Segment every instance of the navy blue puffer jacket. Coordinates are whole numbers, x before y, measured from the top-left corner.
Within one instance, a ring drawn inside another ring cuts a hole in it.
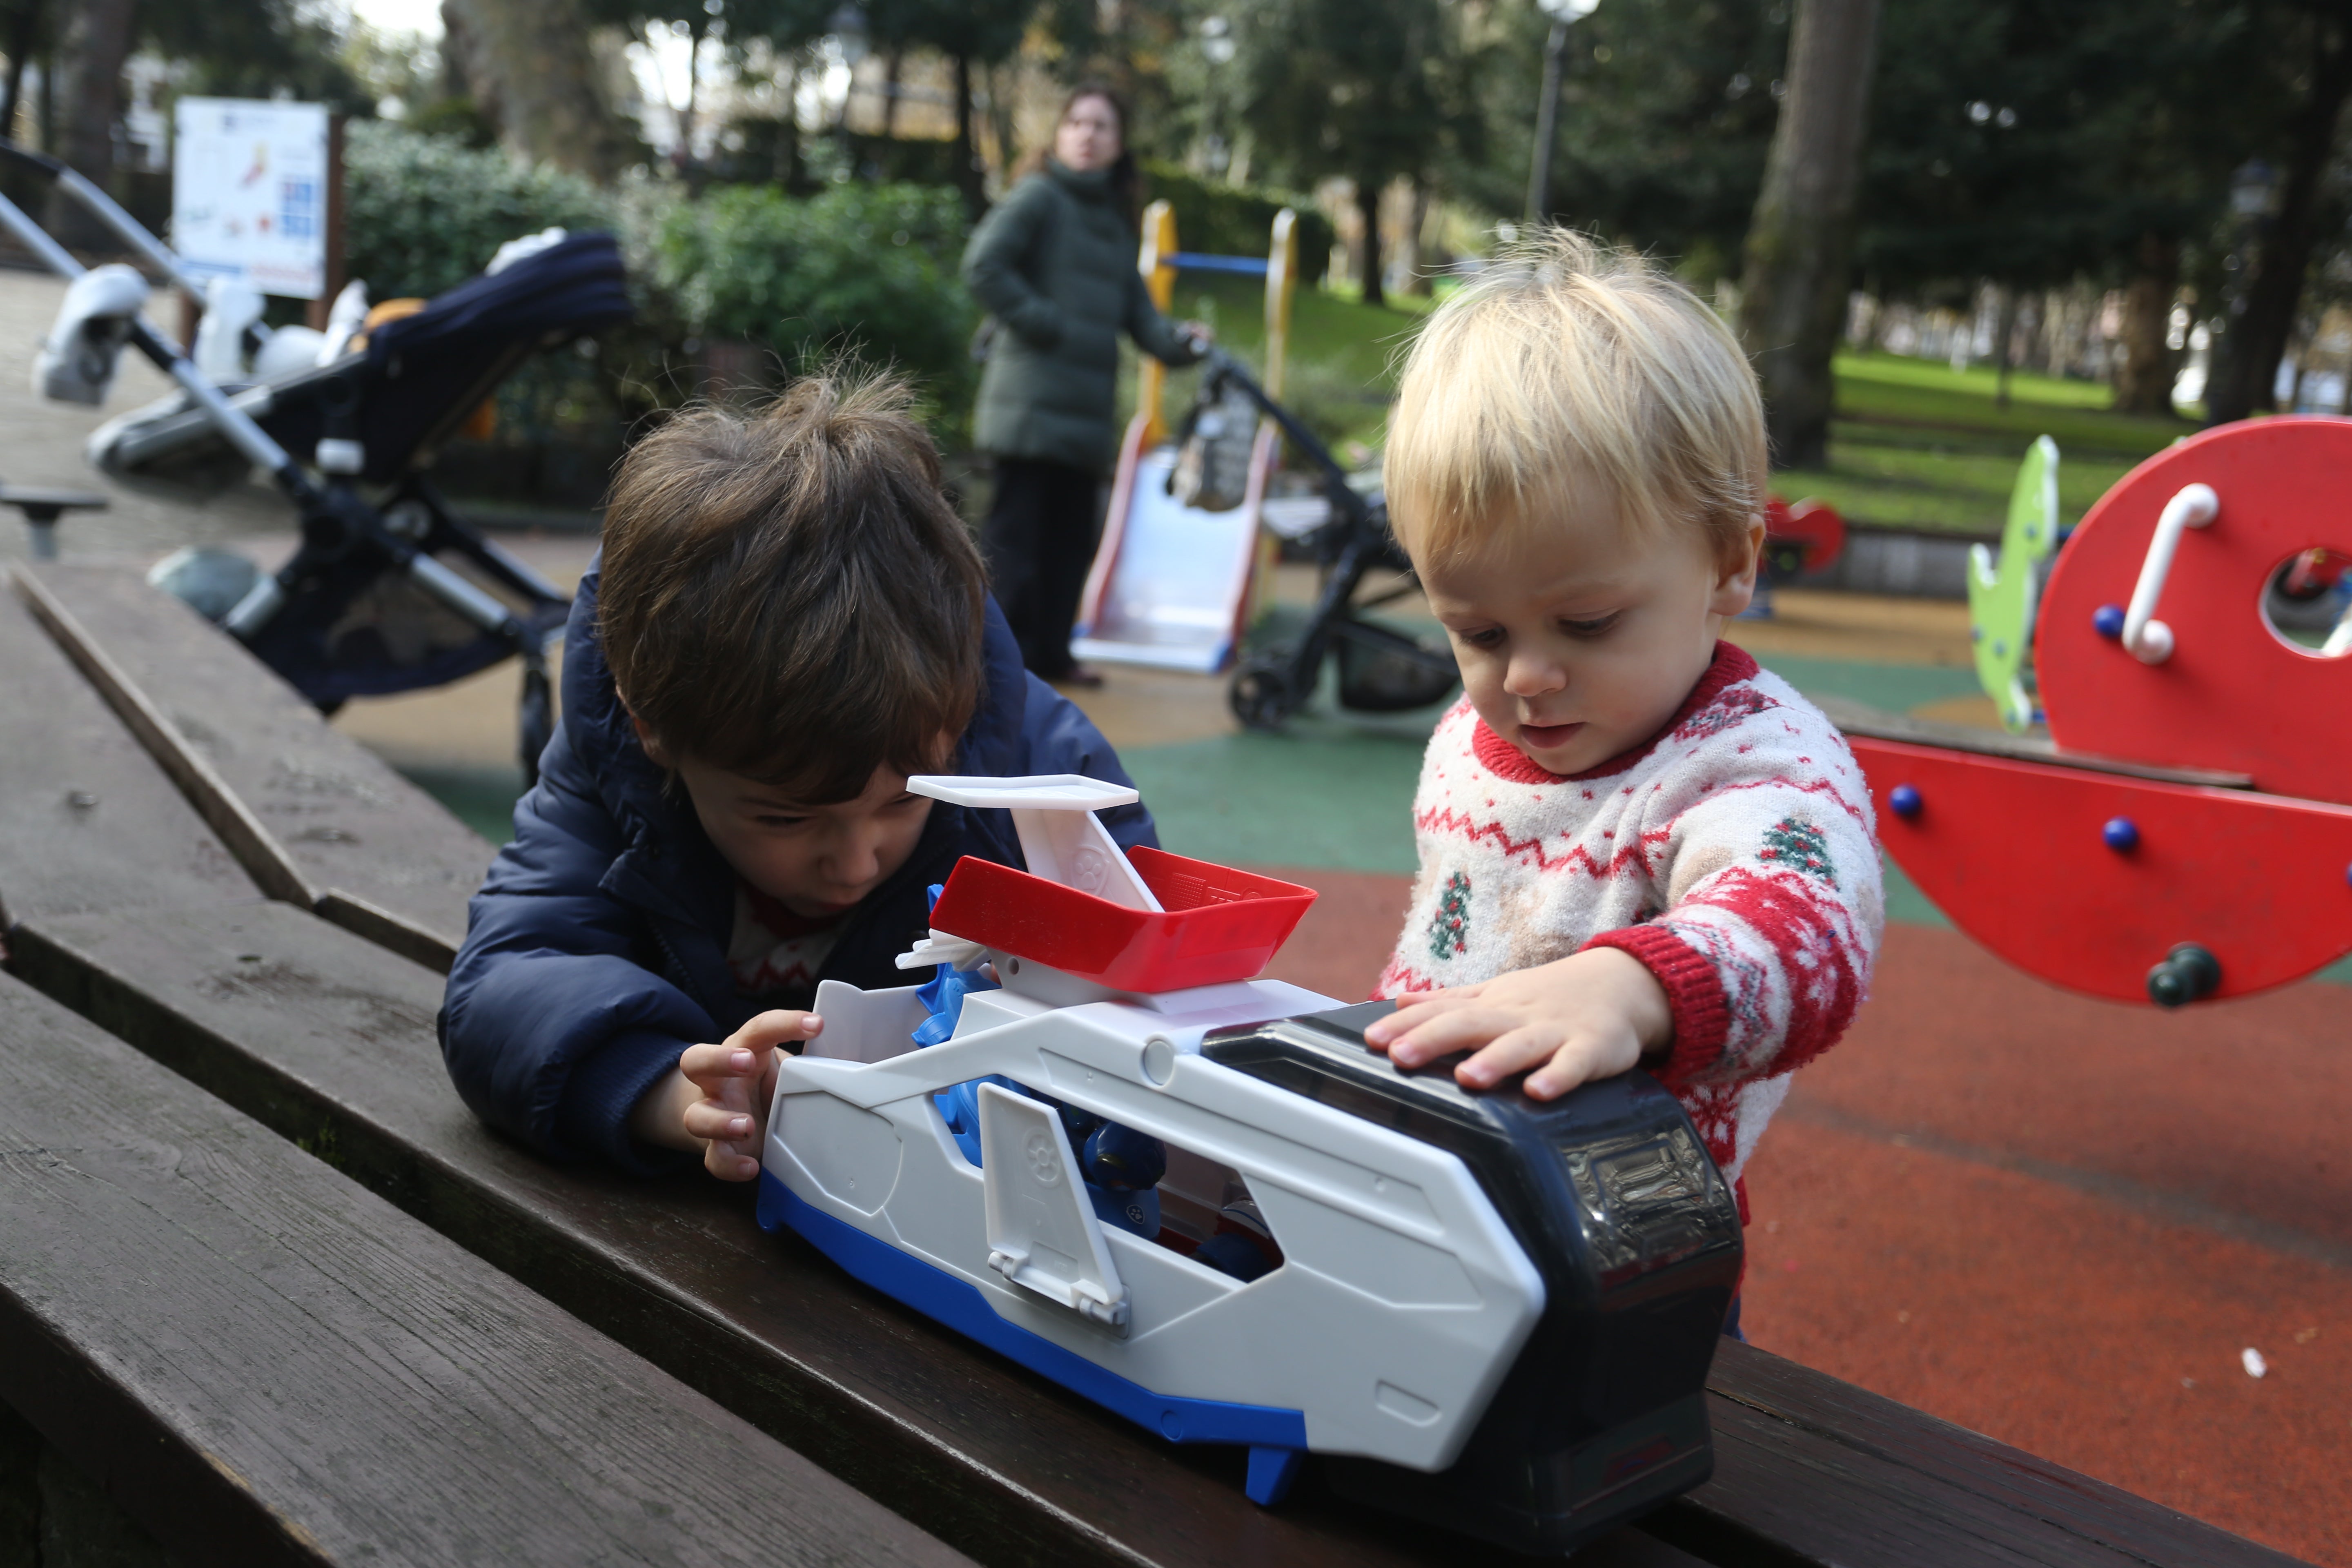
[[[646,755],[618,700],[595,627],[600,562],[583,578],[567,629],[561,726],[542,759],[540,783],[515,807],[513,840],[499,852],[470,907],[468,932],[450,974],[438,1027],[446,1062],[461,1098],[486,1122],[553,1159],[596,1159],[651,1174],[693,1163],[689,1156],[635,1142],[625,1125],[637,1099],[673,1068],[686,1045],[723,1039],[756,1010],[736,994],[724,959],[734,917],[736,876],[703,833],[690,805]],[[1072,772],[1129,784],[1111,746],[1079,710],[1024,669],[1018,647],[992,599],[986,607],[983,699],[959,744],[954,772],[1001,776]],[[928,931],[927,889],[967,855],[1020,868],[1023,861],[1008,814],[936,803],[910,859],[846,918],[821,974],[869,989],[902,985],[922,977],[896,970],[893,959]],[[1123,847],[1158,843],[1151,818],[1140,804],[1102,813],[1104,825]]]

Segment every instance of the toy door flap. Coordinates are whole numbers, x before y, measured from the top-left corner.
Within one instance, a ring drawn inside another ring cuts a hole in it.
[[[989,1266],[1013,1283],[1124,1333],[1129,1321],[1129,1301],[1092,1207],[1075,1175],[1077,1167],[1058,1112],[1049,1105],[983,1082],[978,1091]]]
[[[919,985],[866,991],[835,979],[821,980],[814,999],[814,1009],[825,1026],[803,1052],[809,1058],[872,1063],[888,1059],[916,1048],[910,1033],[929,1017],[929,1008],[919,999]]]

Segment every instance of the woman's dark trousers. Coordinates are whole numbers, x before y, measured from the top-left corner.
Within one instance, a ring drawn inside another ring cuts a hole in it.
[[[1067,676],[1075,665],[1069,650],[1070,635],[1103,525],[1098,477],[1093,472],[1050,461],[1001,457],[995,459],[995,488],[992,506],[982,531],[982,543],[996,597],[1020,645],[1026,668],[1043,679],[1053,681]]]

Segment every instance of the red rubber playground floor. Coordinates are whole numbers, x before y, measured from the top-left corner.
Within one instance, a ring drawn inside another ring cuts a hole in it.
[[[2352,985],[2317,983],[2173,1015],[2072,997],[2012,971],[1948,928],[1907,883],[1890,878],[1891,924],[1872,997],[1846,1041],[1801,1073],[1748,1175],[1754,1213],[1744,1326],[1758,1344],[2315,1563],[2352,1568],[2352,1156],[2336,1133],[2352,1111]],[[1365,995],[1398,934],[1413,858],[1408,806],[1431,714],[1378,721],[1305,714],[1279,736],[1235,734],[1217,680],[1121,668],[1084,700],[1135,775],[1171,850],[1287,876],[1323,892],[1272,972],[1342,998]],[[1775,622],[1741,624],[1738,637],[1801,688],[1937,717],[1990,721],[1973,681],[1964,606],[1789,592]],[[500,670],[441,691],[352,706],[338,719],[498,840],[513,798],[511,672]],[[568,576],[586,562],[583,544],[543,561]],[[2251,1347],[2267,1375],[2249,1377],[2241,1356]]]
[[[1951,930],[1891,926],[1872,996],[1845,1041],[1801,1072],[1747,1176],[1754,1212],[1743,1325],[1752,1342],[2317,1563],[2352,1566],[2352,1155],[2341,1137],[2352,1095],[2347,989],[2315,983],[2171,1016],[2073,996],[2011,970]],[[1273,973],[1350,999],[1365,994],[1398,928],[1410,879],[1391,874],[1282,871],[1324,893]],[[2244,1369],[2249,1347],[2267,1363],[2260,1380]]]

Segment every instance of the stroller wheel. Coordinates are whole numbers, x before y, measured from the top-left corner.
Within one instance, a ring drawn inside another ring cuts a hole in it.
[[[1229,685],[1228,699],[1232,712],[1246,729],[1263,731],[1278,730],[1298,705],[1289,673],[1292,656],[1288,650],[1276,649],[1246,661],[1235,672]]]

